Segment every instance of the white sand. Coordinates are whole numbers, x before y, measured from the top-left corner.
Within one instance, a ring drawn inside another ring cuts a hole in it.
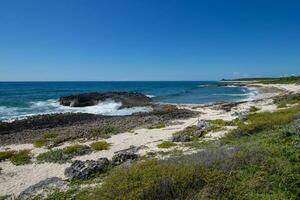
[[[177,121],[180,122],[162,129],[140,129],[133,132],[128,132],[115,135],[108,139],[105,140],[113,145],[107,150],[95,152],[88,155],[81,156],[74,159],[86,160],[89,159],[97,159],[101,157],[106,157],[110,160],[115,152],[128,148],[132,145],[137,146],[145,145],[147,147],[137,152],[142,155],[148,152],[161,151],[156,146],[163,140],[167,140],[171,138],[173,133],[182,130],[187,127],[196,124],[198,119],[211,120],[218,119],[229,120],[236,119],[235,112],[248,111],[252,105],[261,109],[260,112],[269,111],[271,112],[277,110],[277,106],[273,104],[273,100],[268,98],[282,94],[278,92],[275,93],[267,93],[259,94],[256,98],[257,101],[249,101],[238,105],[229,112],[225,112],[224,110],[220,110],[218,105],[205,106],[185,105],[179,105],[180,108],[185,108],[201,112],[197,118],[194,118]],[[28,187],[50,177],[58,177],[65,178],[63,172],[70,164],[55,164],[51,163],[37,164],[32,164],[21,166],[16,166],[7,161],[8,162],[1,162],[0,165],[2,172],[0,175],[0,196],[3,195],[12,194],[16,196]],[[20,145],[12,145],[0,147],[0,150],[4,150],[8,148],[14,150],[27,149],[31,149],[34,156],[47,151],[47,149],[41,148],[36,148],[31,144],[22,144]],[[259,85],[265,87],[275,87],[287,92],[296,93],[300,93],[300,85],[281,85]],[[224,136],[228,132],[225,130],[221,131],[208,133],[203,140],[214,140]],[[62,148],[70,144],[69,142],[57,148]],[[82,144],[89,144],[94,141],[88,141]],[[227,127],[230,129],[235,127]]]

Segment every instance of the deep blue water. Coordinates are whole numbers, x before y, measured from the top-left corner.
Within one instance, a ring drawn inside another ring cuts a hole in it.
[[[129,114],[140,111],[149,111],[149,108],[135,108],[124,110],[118,110],[119,104],[115,102],[109,102],[96,106],[84,108],[68,108],[58,105],[57,99],[62,96],[94,91],[123,91],[140,92],[152,97],[154,101],[160,102],[179,103],[209,103],[223,101],[236,101],[246,99],[254,95],[253,90],[243,87],[215,87],[210,85],[215,84],[219,82],[201,81],[185,82],[179,81],[177,82],[0,82],[0,120],[10,120],[19,117],[23,117],[31,115],[60,112],[83,112],[113,115],[122,115]]]

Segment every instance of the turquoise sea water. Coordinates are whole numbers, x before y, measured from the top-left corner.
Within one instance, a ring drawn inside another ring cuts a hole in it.
[[[121,105],[117,102],[105,102],[95,106],[80,108],[72,108],[60,106],[57,101],[59,97],[67,95],[98,91],[100,92],[109,91],[119,91],[140,92],[152,98],[157,102],[180,103],[189,103],[193,104],[202,103],[210,103],[224,101],[235,101],[244,100],[252,97],[256,94],[254,90],[244,87],[227,86],[223,87],[217,87],[218,82],[210,81],[190,81],[188,82],[180,81],[174,82],[0,82],[0,120],[6,121],[33,115],[40,114],[63,112],[80,112],[110,115],[124,115],[131,114],[135,112],[146,112],[151,110],[146,107],[126,109],[118,109]]]

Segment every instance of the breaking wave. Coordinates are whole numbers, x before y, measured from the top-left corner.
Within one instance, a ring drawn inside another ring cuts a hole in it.
[[[30,102],[30,105],[27,107],[12,107],[0,106],[0,121],[12,121],[18,119],[22,119],[31,116],[41,114],[64,113],[72,112],[73,113],[83,113],[98,114],[110,116],[121,116],[130,115],[134,113],[143,112],[151,112],[153,108],[146,106],[148,107],[139,107],[125,108],[121,108],[122,104],[121,102],[109,101],[100,102],[100,103],[94,106],[82,107],[69,107],[60,105],[57,100],[52,99],[45,101]]]

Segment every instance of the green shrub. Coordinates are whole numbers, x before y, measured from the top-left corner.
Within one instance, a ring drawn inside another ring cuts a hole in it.
[[[64,154],[62,149],[57,149],[55,150],[51,150],[40,154],[36,157],[37,161],[42,162],[48,162],[59,163],[63,163],[71,159],[71,156]]]
[[[166,127],[166,124],[164,122],[161,122],[154,124],[148,127],[148,129],[158,129]]]
[[[40,162],[46,162],[63,163],[73,158],[73,157],[87,154],[91,152],[91,148],[89,146],[76,144],[75,145],[71,145],[66,147],[62,149],[51,150],[49,151],[38,155],[36,159]]]
[[[41,147],[45,146],[48,142],[48,140],[44,138],[42,138],[35,140],[33,143],[34,147],[40,148]]]
[[[55,142],[55,139],[60,135],[56,133],[45,133],[42,137],[38,139],[33,142],[33,145],[38,148],[45,146],[47,144],[52,141]]]
[[[247,199],[296,199],[299,194],[299,186],[300,171],[298,170],[300,167],[300,153],[298,147],[294,145],[294,141],[300,141],[300,136],[297,132],[297,121],[290,124],[282,124],[275,128],[271,126],[270,127],[249,136],[245,135],[244,137],[232,137],[229,139],[222,139],[228,144],[242,145],[247,145],[246,149],[239,152],[233,162],[239,163],[240,167],[231,172],[227,182],[230,189],[222,196],[226,199],[231,199],[235,198],[240,199],[246,198]],[[251,147],[257,149],[261,149],[264,153],[264,157],[258,156],[258,153],[252,153],[245,157],[245,151]],[[243,163],[236,160],[244,156]],[[257,159],[261,161],[257,162],[250,161]]]
[[[1,151],[0,154],[0,161],[7,160],[7,159],[11,161],[12,163],[16,165],[20,165],[29,164],[31,161],[31,157],[30,150],[22,150],[18,151]]]
[[[10,159],[15,152],[16,151],[0,151],[0,162],[6,160],[6,159]]]
[[[156,146],[159,148],[169,148],[177,145],[173,142],[169,141],[164,141]]]
[[[97,141],[99,142],[95,142],[91,144],[90,145],[92,149],[98,151],[105,150],[110,149],[108,148],[112,145],[110,144],[105,141]]]
[[[14,165],[23,165],[31,163],[31,155],[30,150],[21,150],[19,151],[14,153],[9,159]]]
[[[285,77],[275,78],[263,80],[259,80],[260,83],[267,84],[299,84],[300,82],[300,77],[298,76],[291,76],[289,77]]]
[[[288,104],[296,104],[300,103],[300,95],[298,94],[294,94],[290,95],[281,97],[278,97],[274,99],[274,103],[276,104],[278,108],[283,108],[287,107]]]
[[[256,106],[251,106],[249,110],[251,112],[255,112],[259,111],[259,108],[255,107]]]
[[[218,119],[214,120],[211,120],[210,123],[210,127],[206,132],[214,131],[213,132],[224,130],[225,126],[230,125],[230,122],[225,121],[222,119]]]
[[[0,200],[8,200],[13,199],[11,195],[3,195],[5,196],[0,196]]]
[[[290,109],[286,109],[274,112],[269,112],[257,113],[249,115],[249,119],[244,123],[239,123],[238,125],[238,129],[233,131],[233,132],[238,134],[247,135],[251,134],[267,129],[275,128],[281,125],[286,124],[293,120],[294,117],[299,113],[300,109],[299,105],[297,108]]]
[[[89,146],[85,145],[73,144],[75,145],[66,146],[68,147],[63,148],[63,153],[65,154],[77,156],[86,154],[91,152],[91,150]]]
[[[92,136],[94,137],[98,137],[106,139],[107,138],[111,137],[111,135],[117,134],[123,131],[119,128],[114,126],[103,126],[105,127],[91,129]]]
[[[184,164],[173,164],[169,163],[164,164],[154,160],[142,162],[134,165],[128,169],[124,168],[119,168],[113,171],[111,175],[107,178],[101,187],[89,191],[85,193],[85,198],[90,199],[159,199],[183,199],[195,191],[201,189],[206,183],[202,176],[202,172],[200,168],[190,163]]]
[[[45,133],[43,136],[43,138],[48,139],[53,139],[59,136],[59,134],[57,133]]]

